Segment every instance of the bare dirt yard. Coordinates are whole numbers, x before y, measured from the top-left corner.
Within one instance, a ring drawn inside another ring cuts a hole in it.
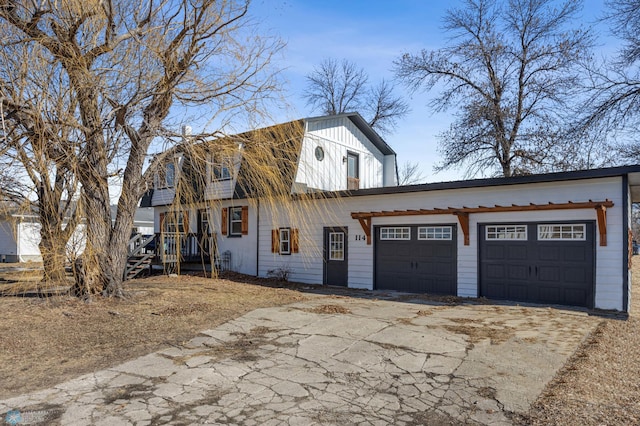
[[[124,300],[95,297],[88,303],[70,296],[34,297],[0,297],[0,399],[47,387],[85,373],[106,368],[171,345],[177,345],[192,338],[201,330],[209,329],[257,308],[292,303],[306,298],[302,293],[289,289],[194,276],[182,275],[177,277],[157,276],[129,281],[125,286],[128,298]],[[2,265],[0,269],[0,291],[10,287],[23,289],[33,286],[39,275],[36,271],[13,271]]]
[[[47,387],[88,372],[106,368],[168,346],[181,344],[198,333],[257,308],[290,303],[308,298],[293,285],[282,288],[279,283],[254,279],[242,281],[237,277],[217,279],[183,275],[178,277],[158,276],[130,281],[126,285],[128,298],[124,300],[95,298],[89,303],[66,296],[34,297],[0,297],[0,399]],[[599,325],[549,384],[526,416],[514,419],[517,423],[539,425],[640,425],[640,297],[639,293],[632,296],[633,306],[629,319],[603,316]],[[0,292],[9,288],[32,288],[40,276],[37,271],[17,271],[0,264]],[[640,278],[640,257],[635,257],[634,275]],[[447,298],[446,304],[461,303],[457,298]]]

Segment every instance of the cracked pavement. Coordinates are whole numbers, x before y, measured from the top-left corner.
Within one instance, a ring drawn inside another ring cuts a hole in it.
[[[365,425],[470,424],[510,425],[514,414],[525,413],[547,383],[600,320],[584,313],[541,307],[468,304],[454,306],[365,299],[336,296],[313,296],[310,300],[282,307],[258,309],[211,330],[204,331],[182,346],[169,348],[58,385],[52,388],[0,401],[2,420],[11,409],[22,413],[39,412],[47,424],[82,425],[232,424],[259,425],[361,424]]]

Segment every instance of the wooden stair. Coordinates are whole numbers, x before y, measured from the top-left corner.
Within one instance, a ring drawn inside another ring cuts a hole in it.
[[[125,281],[135,278],[142,272],[149,269],[153,259],[155,257],[155,253],[142,253],[143,249],[156,237],[152,235],[145,239],[142,235],[138,234],[130,239],[129,246],[130,247],[127,259],[127,264],[125,269],[124,278]]]
[[[139,275],[142,272],[149,269],[153,258],[156,254],[138,254],[140,255],[129,256],[127,260],[127,264],[125,274],[125,281],[132,279]]]

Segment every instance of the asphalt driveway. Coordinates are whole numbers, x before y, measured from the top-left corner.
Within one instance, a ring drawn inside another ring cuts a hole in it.
[[[547,383],[600,320],[584,313],[550,308],[468,304],[453,306],[328,296],[314,296],[308,301],[282,307],[258,309],[212,330],[205,331],[183,346],[168,348],[109,369],[86,375],[46,390],[0,402],[0,412],[5,420],[20,417],[23,423],[41,421],[46,424],[83,425],[220,424],[270,425],[349,424],[512,424],[512,413],[525,413]]]

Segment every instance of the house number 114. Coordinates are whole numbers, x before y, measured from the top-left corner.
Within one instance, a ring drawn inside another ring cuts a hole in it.
[[[364,235],[355,235],[355,240],[358,241],[362,241],[366,240],[366,236]]]

